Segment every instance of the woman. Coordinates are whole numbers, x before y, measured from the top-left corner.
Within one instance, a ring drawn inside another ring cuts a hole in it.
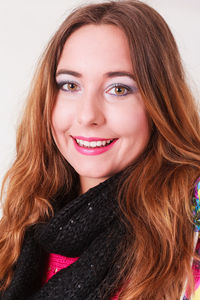
[[[194,254],[197,241],[199,201],[198,190],[200,171],[200,143],[199,134],[200,126],[197,108],[186,83],[176,44],[167,25],[160,15],[144,3],[132,0],[88,5],[77,9],[65,20],[51,40],[42,58],[35,75],[25,111],[17,134],[17,158],[3,181],[7,183],[3,216],[0,225],[1,300],[77,299],[156,299],[185,299],[194,294],[193,273],[198,272],[198,256]],[[194,257],[194,264],[192,272],[191,261]]]

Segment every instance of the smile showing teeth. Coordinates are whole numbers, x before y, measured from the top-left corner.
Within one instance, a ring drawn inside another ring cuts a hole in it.
[[[83,140],[77,139],[75,139],[78,145],[82,147],[93,148],[99,147],[103,147],[108,145],[112,143],[114,141],[112,140],[95,141],[91,141],[91,142]]]

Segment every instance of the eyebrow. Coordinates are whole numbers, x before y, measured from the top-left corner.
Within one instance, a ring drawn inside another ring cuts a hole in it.
[[[124,71],[112,71],[114,72],[109,72],[105,73],[105,76],[109,78],[116,77],[128,77],[134,80],[135,80],[135,76],[132,73]],[[82,77],[82,74],[75,71],[63,69],[60,69],[58,72],[57,70],[56,77],[62,74],[65,74],[74,76],[80,78]]]

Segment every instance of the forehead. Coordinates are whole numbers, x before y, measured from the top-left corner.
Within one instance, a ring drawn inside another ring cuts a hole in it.
[[[118,69],[123,68],[130,72],[132,71],[132,65],[129,46],[128,41],[125,34],[121,29],[114,25],[84,25],[71,34],[67,40],[65,44],[58,64],[58,68],[63,68],[67,66],[69,68],[74,68],[78,70],[95,69],[98,65],[98,68],[105,69],[113,68]]]

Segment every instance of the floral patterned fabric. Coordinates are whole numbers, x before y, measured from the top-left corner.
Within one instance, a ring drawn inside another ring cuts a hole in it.
[[[200,178],[199,178],[195,186],[194,195],[192,201],[192,209],[194,217],[195,227],[195,231],[200,231]]]
[[[192,210],[194,218],[195,227],[195,231],[199,233],[198,234],[196,249],[196,253],[200,256],[200,178],[199,178],[196,183],[193,197],[192,202]],[[200,300],[200,262],[194,262],[193,265],[193,271],[195,282],[195,293],[193,297],[192,296],[192,300]],[[186,298],[184,298],[184,300],[189,300]]]

